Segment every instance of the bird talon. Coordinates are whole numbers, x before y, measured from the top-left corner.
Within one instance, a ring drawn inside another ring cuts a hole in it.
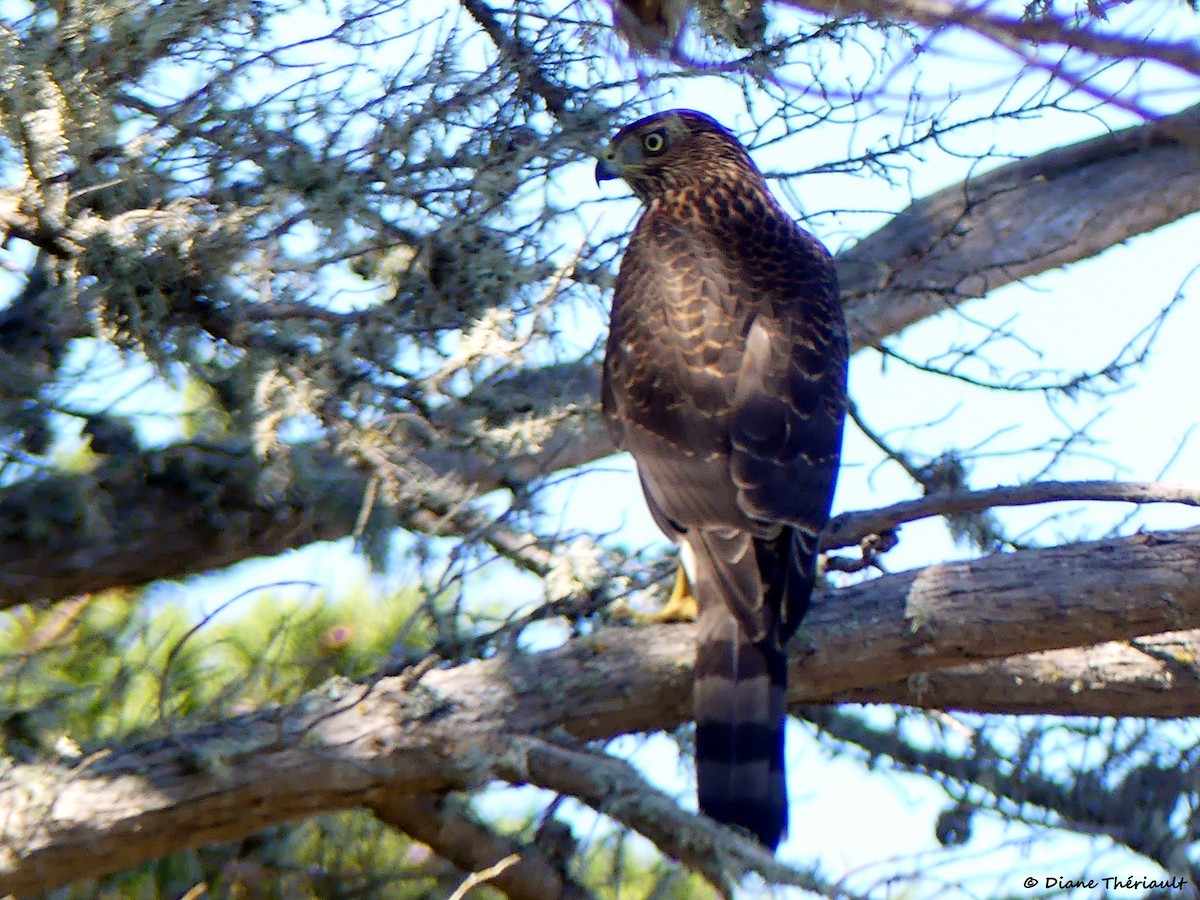
[[[697,602],[685,570],[681,564],[677,572],[677,576],[671,594],[663,608],[657,612],[648,616],[646,620],[656,623],[674,623],[695,621],[698,615]]]
[[[635,610],[622,600],[615,601],[610,608],[610,615],[614,621],[638,624],[667,624],[696,621],[697,613],[696,599],[684,569],[681,565],[678,570],[671,594],[664,606],[656,612],[644,613]]]

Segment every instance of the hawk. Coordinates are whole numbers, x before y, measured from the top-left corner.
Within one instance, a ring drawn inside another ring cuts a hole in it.
[[[744,828],[774,851],[787,825],[784,749],[786,646],[806,610],[814,583],[820,534],[827,523],[838,469],[846,401],[847,336],[832,259],[822,244],[795,223],[770,192],[762,175],[738,140],[707,114],[681,109],[651,115],[620,130],[596,165],[596,181],[622,177],[645,206],[628,243],[617,277],[603,371],[602,407],[613,442],[633,454],[650,511],[659,527],[680,547],[682,568],[675,590],[694,593],[698,633],[693,692],[699,807],[717,821]]]

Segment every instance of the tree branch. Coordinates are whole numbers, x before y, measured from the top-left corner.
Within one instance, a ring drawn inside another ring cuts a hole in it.
[[[875,726],[850,711],[829,707],[809,707],[801,712],[802,717],[816,724],[823,732],[868,757],[885,756],[899,769],[934,777],[938,782],[961,785],[948,793],[968,796],[967,786],[976,787],[995,798],[995,805],[1021,811],[1015,817],[1045,825],[1050,818],[1056,826],[1086,835],[1102,834],[1157,862],[1169,871],[1187,868],[1182,856],[1191,841],[1170,821],[1181,796],[1192,782],[1191,748],[1177,747],[1156,757],[1109,768],[1111,758],[1098,769],[1048,773],[1044,762],[1024,756],[1050,732],[1063,726],[1052,724],[1027,730],[1015,757],[1011,743],[995,744],[985,732],[974,732],[969,752],[955,752],[939,746],[920,746],[898,738],[896,728]],[[1114,756],[1125,757],[1137,742],[1135,738],[1121,755],[1114,746]]]
[[[522,738],[515,742],[520,754],[497,772],[508,781],[528,782],[577,799],[643,833],[664,852],[705,877],[723,896],[731,896],[735,885],[751,873],[759,873],[773,883],[799,885],[816,889],[815,880],[774,859],[752,840],[687,811],[649,783],[627,762],[532,738]]]
[[[989,12],[986,3],[950,2],[946,0],[859,0],[853,3],[831,3],[826,0],[780,0],[784,4],[817,12],[822,15],[846,15],[856,12],[876,20],[909,22],[936,29],[957,26],[975,32],[1010,50],[1015,43],[1073,49],[1107,60],[1155,60],[1192,74],[1200,74],[1200,56],[1193,41],[1166,41],[1149,37],[1105,33],[1092,25],[1080,24],[1062,17],[1045,14],[1016,17]]]
[[[1052,713],[1085,716],[1132,716],[1174,718],[1200,715],[1200,631],[1184,631],[1147,636],[1128,641],[1110,641],[1086,647],[1036,652],[992,662],[975,663],[924,673],[885,685],[851,689],[830,698],[836,702],[869,703],[894,703],[940,709],[955,709],[1012,715]]]
[[[429,673],[415,686],[393,677],[367,687],[332,681],[291,708],[254,714],[147,744],[119,748],[68,767],[47,764],[12,766],[0,781],[0,892],[26,893],[113,871],[177,850],[256,832],[269,825],[336,809],[377,804],[380,797],[435,793],[475,786],[494,778],[553,781],[530,767],[528,747],[563,732],[580,742],[675,726],[689,718],[693,630],[689,625],[604,629],[549,652],[498,657]],[[899,683],[919,686],[923,674],[1028,653],[1200,627],[1200,530],[1135,535],[1129,538],[996,556],[889,576],[821,596],[805,623],[806,647],[794,651],[789,702],[796,705],[846,698],[894,700]],[[651,837],[674,833],[655,802],[624,804],[622,820]],[[1093,707],[1108,696],[1112,713],[1137,713],[1143,695],[1089,690]],[[1167,683],[1182,696],[1175,708],[1200,708],[1195,675]],[[983,692],[972,708],[986,709],[996,694]],[[1162,694],[1161,681],[1148,694]]]
[[[491,6],[479,0],[460,0],[461,5],[483,29],[501,53],[507,55],[514,69],[520,73],[531,91],[542,99],[549,111],[558,117],[567,116],[572,91],[559,83],[534,63],[538,56],[517,37],[504,29]]]
[[[0,608],[44,598],[52,599],[201,572],[318,541],[341,538],[354,530],[367,477],[315,447],[296,447],[287,462],[291,482],[282,493],[270,486],[272,472],[244,446],[180,445],[163,451],[111,457],[93,472],[26,479],[0,491]]]
[[[130,457],[112,457],[94,472],[26,480],[0,491],[0,609],[42,598],[52,599],[204,572],[257,556],[266,556],[319,540],[332,540],[352,533],[360,516],[369,478],[314,444],[291,447],[288,459],[265,467],[243,445],[180,445]],[[925,516],[976,511],[999,505],[1021,505],[1059,500],[1104,500],[1198,504],[1196,489],[1183,485],[1093,482],[1052,482],[958,494],[936,494],[877,510],[849,513],[836,518],[824,543],[827,549],[851,545],[864,537]],[[540,464],[548,471],[565,462],[554,439],[537,453],[488,470],[481,455],[462,451],[429,450],[416,454],[437,478],[472,477],[463,492],[482,492],[497,488]],[[415,505],[398,511],[404,524],[435,534],[457,518],[451,514],[439,515]],[[547,562],[535,547],[524,547],[519,536],[500,529],[494,540],[508,552],[531,557],[522,563],[540,572]],[[266,485],[283,480],[286,491],[270,490]]]
[[[1200,105],[1159,122],[1130,128],[1057,149],[1001,167],[917,201],[881,229],[837,257],[838,272],[855,346],[872,345],[916,322],[1002,286],[1095,255],[1112,246],[1200,210],[1200,155],[1195,140],[1200,121]]]
[[[1166,502],[1200,507],[1200,486],[1182,484],[1114,482],[1110,481],[1078,481],[1074,482],[1039,482],[968,492],[937,493],[874,510],[848,512],[833,518],[821,542],[824,550],[855,545],[865,537],[886,532],[902,524],[930,517],[980,512],[997,507],[1022,506],[1056,502],[1110,501],[1140,504]]]
[[[481,871],[515,854],[520,859],[490,878],[488,883],[515,900],[585,900],[592,895],[532,845],[523,845],[512,839],[495,833],[469,815],[466,810],[455,811],[447,809],[447,799],[428,795],[402,795],[380,790],[371,802],[372,812],[382,821],[430,847],[440,856],[466,872]]]

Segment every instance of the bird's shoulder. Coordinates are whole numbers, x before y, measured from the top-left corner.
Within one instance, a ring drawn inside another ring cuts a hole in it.
[[[837,284],[832,259],[824,245],[791,217],[764,185],[749,184],[731,187],[719,181],[706,187],[692,187],[652,201],[634,226],[622,266],[626,280],[699,267],[719,270],[739,283],[787,297],[806,288],[836,294]]]

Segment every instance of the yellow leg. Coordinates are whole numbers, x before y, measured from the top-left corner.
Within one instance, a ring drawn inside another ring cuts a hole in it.
[[[622,601],[615,602],[611,609],[611,615],[618,621],[661,624],[694,621],[697,615],[697,603],[684,568],[681,564],[677,571],[677,575],[671,594],[663,608],[656,613],[646,614],[633,611]]]
[[[685,570],[681,564],[677,571],[677,575],[672,592],[665,606],[659,611],[647,617],[649,621],[663,623],[694,621],[697,616],[697,603]]]

